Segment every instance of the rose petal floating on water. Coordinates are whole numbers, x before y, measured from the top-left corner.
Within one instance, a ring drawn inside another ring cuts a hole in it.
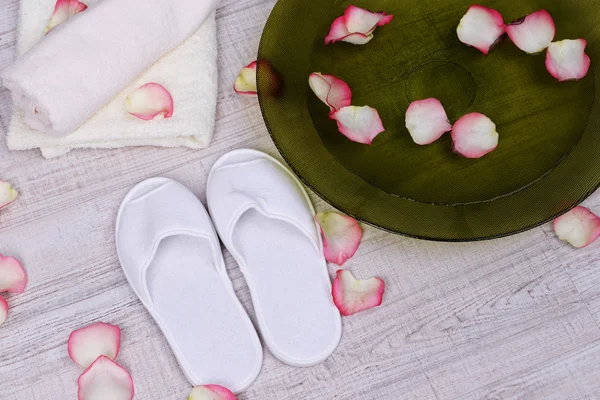
[[[174,105],[172,96],[163,86],[157,83],[152,82],[144,85],[130,94],[126,100],[126,109],[128,113],[138,118],[145,120],[152,120],[161,113],[165,119],[172,117],[174,110]]]
[[[317,97],[330,108],[330,113],[332,113],[351,104],[352,94],[350,87],[342,80],[332,75],[326,75],[319,73],[312,73],[309,77],[309,85]]]
[[[546,56],[546,66],[549,73],[561,82],[572,80],[579,80],[586,76],[589,70],[591,62],[589,56],[584,52],[587,45],[586,39],[577,39],[575,40],[563,40],[558,42],[554,42],[549,45]]]
[[[454,150],[465,157],[470,158],[478,158],[482,157],[495,149],[498,145],[499,135],[496,131],[496,125],[485,115],[478,113],[472,113],[464,116],[456,121],[452,129],[452,135]]]
[[[354,142],[365,144],[371,144],[375,137],[385,130],[377,110],[368,106],[347,106],[340,109],[331,115],[331,118],[336,120],[340,132]]]
[[[8,314],[9,307],[8,304],[4,298],[0,297],[0,326],[6,321]]]
[[[333,299],[336,306],[344,316],[347,316],[381,305],[385,288],[385,284],[383,280],[379,278],[372,278],[365,280],[357,280],[349,270],[338,270],[332,288]]]
[[[325,44],[331,44],[342,41],[357,45],[363,45],[369,42],[373,39],[373,34],[365,34],[358,32],[352,33],[346,28],[344,17],[342,16],[335,19],[332,25],[328,34],[325,38]]]
[[[50,32],[53,29],[60,24],[65,22],[72,17],[77,14],[87,9],[87,5],[77,0],[57,0],[53,13],[48,24],[46,28],[46,33]]]
[[[234,91],[239,94],[246,95],[253,95],[257,94],[257,61],[253,61],[253,62],[243,68],[242,69],[234,84]]]
[[[374,13],[362,8],[351,5],[346,8],[343,18],[346,27],[350,33],[360,33],[369,35],[379,26],[383,26],[390,23],[393,19],[393,15],[388,15],[384,12],[378,12]]]
[[[202,386],[195,386],[187,400],[237,400],[235,396],[231,391],[224,387],[217,385],[206,385]]]
[[[315,218],[320,226],[324,248],[324,253],[326,260],[341,266],[350,258],[353,257],[359,247],[362,236],[362,231],[359,224],[354,218],[335,212],[318,213]]]
[[[120,348],[121,334],[120,328],[116,326],[100,322],[90,326],[73,331],[70,336],[68,342],[68,353],[72,360],[79,365],[85,368],[89,367],[99,356],[106,356],[112,360],[116,359]]]
[[[553,40],[556,32],[555,24],[550,14],[545,10],[539,10],[521,19],[510,24],[506,28],[507,34],[516,46],[522,50],[530,54],[535,54],[540,52],[547,48]]]
[[[18,196],[18,192],[8,183],[0,180],[0,210],[7,207],[15,201]]]
[[[600,235],[600,218],[584,207],[578,206],[570,211],[554,220],[553,226],[555,232],[559,238],[577,248],[582,248],[587,246],[596,240]]]
[[[500,13],[496,10],[479,5],[474,5],[469,8],[467,12],[462,18],[457,28],[457,34],[460,41],[479,50],[484,54],[487,55],[492,47],[498,42],[500,38],[504,35],[506,26]]]
[[[414,142],[419,145],[424,145],[432,143],[440,138],[444,133],[452,130],[452,126],[449,122],[447,115],[440,101],[434,98],[415,101],[411,103],[406,112],[406,126]]]
[[[0,293],[5,291],[19,294],[23,292],[27,284],[28,279],[25,271],[21,263],[16,258],[12,257],[4,256],[0,254]]]
[[[78,378],[78,400],[129,400],[133,399],[134,393],[134,388],[133,381],[130,374],[123,368],[107,357],[101,356]]]
[[[387,24],[393,19],[393,15],[388,15],[383,12],[374,13],[364,9],[351,5],[345,11],[344,15],[335,19],[331,26],[329,33],[325,38],[325,44],[335,43],[341,41],[347,42],[357,45],[362,45],[368,43],[373,37],[373,33],[376,28]]]

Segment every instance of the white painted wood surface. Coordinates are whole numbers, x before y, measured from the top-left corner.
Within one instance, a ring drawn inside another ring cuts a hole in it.
[[[301,369],[285,366],[266,351],[262,374],[251,388],[239,396],[240,400],[324,399],[417,399],[421,400],[478,399],[600,399],[600,242],[582,250],[575,250],[555,239],[550,224],[516,236],[488,242],[468,244],[430,243],[396,236],[368,227],[358,254],[347,265],[359,277],[383,276],[388,287],[382,308],[344,319],[344,335],[339,349],[328,361],[311,368]],[[224,0],[218,10],[220,86],[217,126],[213,145],[205,150],[140,148],[111,151],[77,151],[56,160],[44,161],[37,151],[9,152],[0,133],[0,178],[13,182],[22,194],[18,202],[0,215],[0,253],[18,256],[24,263],[31,279],[25,294],[7,296],[12,309],[7,323],[0,328],[0,400],[60,400],[76,398],[76,380],[81,371],[67,356],[66,342],[70,331],[101,319],[123,327],[123,348],[118,360],[133,373],[137,400],[184,400],[191,390],[162,336],[127,284],[116,259],[112,233],[118,204],[131,185],[158,174],[184,182],[204,201],[207,171],[219,155],[234,148],[249,147],[277,154],[262,121],[256,100],[237,96],[230,88],[240,68],[255,57],[261,31],[275,0]],[[0,0],[0,70],[12,61],[15,43],[18,0]],[[226,260],[234,285],[249,313],[253,315],[249,294],[237,266],[226,252]],[[11,107],[8,92],[2,89],[0,96],[0,127],[5,133]],[[600,213],[600,195],[596,194],[585,204]],[[318,209],[329,209],[324,202],[313,196]]]

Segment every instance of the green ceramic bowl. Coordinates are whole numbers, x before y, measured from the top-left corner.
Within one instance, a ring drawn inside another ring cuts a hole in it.
[[[588,76],[578,82],[558,83],[545,69],[545,54],[530,56],[521,51],[507,38],[487,56],[460,43],[456,34],[457,24],[473,1],[463,0],[358,0],[352,1],[310,0],[279,0],[266,25],[260,45],[258,59],[268,61],[279,75],[280,82],[274,82],[272,69],[259,62],[258,75],[259,99],[265,122],[274,141],[286,161],[303,181],[331,205],[360,220],[389,231],[418,238],[448,241],[469,241],[505,236],[533,228],[562,214],[588,197],[600,185],[600,104],[594,96],[599,77],[594,68],[595,62],[600,60],[600,2],[557,0],[490,1],[483,4],[499,11],[508,22],[542,8],[550,12],[557,25],[556,40],[586,38],[592,65]],[[405,112],[411,101],[435,96],[443,103],[452,122],[468,112],[483,112],[496,123],[500,135],[499,148],[479,160],[466,159],[452,153],[449,133],[428,147],[414,144],[405,126]],[[335,121],[328,119],[328,108],[317,99],[308,86],[310,72],[332,74],[346,81],[353,89],[353,105],[369,105],[378,109],[386,129],[370,146],[354,143],[339,133]],[[381,10],[396,16],[390,24],[376,29],[374,40],[363,46],[340,43],[325,45],[323,40],[332,22],[350,3],[374,11]]]

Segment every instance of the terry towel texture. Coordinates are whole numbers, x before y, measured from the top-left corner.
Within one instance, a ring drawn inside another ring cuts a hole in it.
[[[45,29],[54,8],[55,0],[21,0],[17,57],[24,56],[2,73],[3,83],[13,92],[13,113],[7,135],[8,148],[12,150],[40,148],[47,159],[63,154],[75,148],[112,148],[149,145],[171,147],[205,148],[211,140],[214,125],[217,91],[215,0],[187,0],[174,3],[170,0],[87,0],[88,9],[56,28],[44,39]],[[128,114],[125,109],[125,99],[130,92],[147,82],[156,82],[166,87],[173,96],[175,113],[172,118],[143,121]],[[55,137],[77,127],[69,136]],[[28,125],[36,125],[47,133],[33,129]],[[167,54],[153,64],[162,54]],[[24,112],[28,114],[26,124]]]

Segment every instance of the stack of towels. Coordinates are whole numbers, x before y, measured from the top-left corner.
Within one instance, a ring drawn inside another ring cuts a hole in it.
[[[215,118],[217,87],[215,0],[81,0],[89,7],[53,29],[46,36],[46,29],[57,0],[21,0],[18,31],[17,61],[1,73],[2,82],[12,93],[13,113],[7,135],[8,148],[12,150],[40,148],[45,158],[56,157],[76,148],[114,148],[145,145],[173,147],[205,148],[211,141]],[[155,82],[165,87],[173,97],[174,115],[168,119],[141,120],[127,113],[125,103],[127,95],[148,82]]]

